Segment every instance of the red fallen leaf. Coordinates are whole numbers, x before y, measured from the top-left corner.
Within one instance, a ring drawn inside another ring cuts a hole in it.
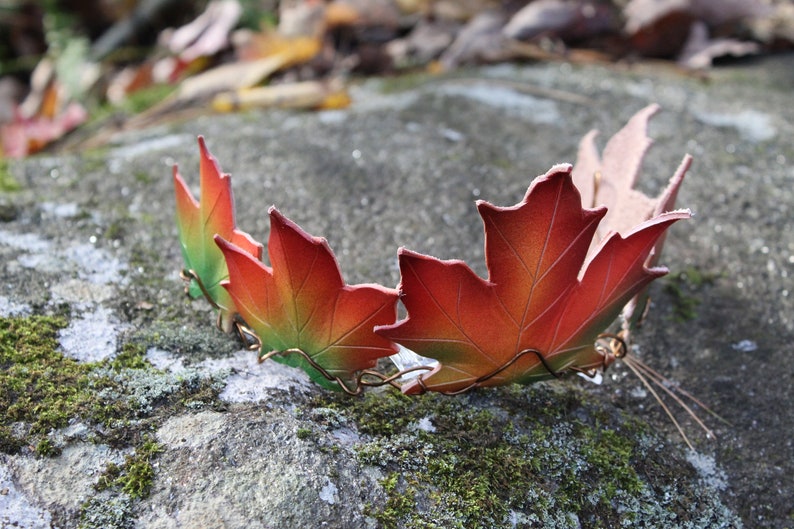
[[[302,351],[335,380],[330,380],[299,354],[275,355],[275,360],[304,369],[317,383],[332,389],[340,389],[339,384],[352,378],[355,372],[374,367],[378,358],[389,356],[397,352],[394,344],[373,332],[373,326],[395,322],[398,291],[374,284],[348,285],[344,283],[338,264],[325,239],[312,237],[271,207],[269,211],[271,222],[268,251],[272,268],[267,266],[248,252],[219,237],[215,240],[223,252],[228,266],[229,279],[222,284],[228,290],[241,316],[262,341],[262,351],[278,351],[287,353],[295,349]]]
[[[0,154],[12,158],[20,158],[39,151],[47,145],[61,137],[86,121],[88,114],[80,104],[72,102],[58,114],[52,117],[38,115],[28,118],[23,117],[19,111],[15,112],[14,120],[10,123],[0,126]]]
[[[426,357],[437,359],[441,363],[431,372],[403,386],[403,392],[413,394],[428,390],[456,393],[477,386],[493,386],[516,382],[525,383],[551,377],[568,369],[587,370],[604,365],[604,356],[594,347],[597,336],[611,323],[629,300],[655,278],[667,272],[662,268],[649,269],[644,265],[657,240],[671,223],[690,216],[687,211],[666,213],[640,225],[624,235],[611,233],[582,270],[598,222],[605,216],[606,208],[582,209],[580,196],[573,184],[570,165],[558,165],[534,181],[521,204],[503,209],[482,201],[477,204],[484,223],[488,280],[480,278],[462,261],[445,261],[400,249],[401,295],[408,312],[407,318],[392,325],[377,327],[376,332]]]
[[[214,242],[214,235],[219,234],[259,260],[262,254],[262,245],[236,227],[230,176],[221,172],[219,165],[207,149],[203,137],[199,136],[201,201],[195,200],[175,165],[173,171],[177,211],[177,226],[187,277],[191,277],[188,287],[189,296],[195,298],[203,295],[220,310],[219,325],[225,332],[230,332],[233,323],[232,318],[236,311],[232,300],[227,291],[221,287],[221,281],[228,277],[226,263],[220,250]]]

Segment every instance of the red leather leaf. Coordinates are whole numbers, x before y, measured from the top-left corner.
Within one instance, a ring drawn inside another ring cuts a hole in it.
[[[604,360],[594,347],[595,339],[618,314],[625,303],[665,269],[649,269],[644,265],[657,239],[672,222],[688,216],[688,212],[669,213],[641,225],[624,237],[614,234],[608,237],[584,270],[583,266],[599,221],[606,214],[606,209],[582,209],[580,196],[572,181],[570,165],[558,165],[534,181],[521,204],[501,209],[486,202],[477,203],[484,225],[488,280],[480,278],[462,261],[444,261],[401,249],[399,256],[402,277],[400,289],[409,316],[396,324],[378,327],[376,332],[420,354],[441,362],[433,371],[402,387],[406,394],[428,391],[459,392],[474,386],[490,386],[548,378],[569,368],[590,369]]]
[[[215,239],[225,257],[230,277],[223,284],[231,296],[241,316],[262,341],[264,352],[300,349],[330,375],[345,380],[351,379],[356,371],[374,367],[377,359],[395,354],[397,346],[372,331],[375,326],[395,322],[398,291],[373,284],[349,285],[344,283],[338,264],[325,239],[310,236],[272,207],[269,212],[271,223],[268,251],[272,269],[246,251],[219,237]],[[336,382],[327,378],[299,354],[274,355],[275,360],[304,369],[317,382],[329,388],[340,389]]]

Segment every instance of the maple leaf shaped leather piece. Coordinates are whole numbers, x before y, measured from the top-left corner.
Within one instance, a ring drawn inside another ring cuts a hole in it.
[[[600,155],[595,144],[596,131],[592,130],[582,138],[573,170],[573,182],[582,195],[583,207],[602,205],[608,207],[608,212],[600,224],[590,248],[589,254],[594,252],[601,240],[610,232],[624,233],[640,223],[674,208],[678,190],[692,162],[692,156],[686,155],[662,192],[655,198],[651,198],[633,187],[639,175],[643,159],[652,142],[647,133],[649,120],[661,108],[656,104],[651,104],[636,113],[621,130],[611,137]],[[633,326],[640,320],[645,307],[645,292],[641,291],[627,303],[623,313],[624,329]],[[651,267],[659,259],[664,241],[663,235],[656,243],[646,264]]]
[[[200,152],[200,202],[194,198],[180,174],[177,166],[172,167],[175,190],[178,234],[186,270],[198,277],[199,281],[192,277],[188,286],[188,294],[194,298],[204,295],[219,309],[219,325],[227,333],[232,329],[235,306],[228,292],[220,285],[228,276],[227,267],[222,253],[213,240],[217,233],[257,259],[261,258],[263,247],[246,233],[236,228],[233,197],[230,176],[221,172],[219,165],[207,149],[203,137],[199,136],[198,141]]]
[[[597,336],[612,322],[626,303],[652,280],[666,273],[664,268],[649,268],[644,265],[657,240],[673,222],[691,216],[686,210],[661,214],[622,235],[614,232],[606,236],[588,263],[584,264],[599,222],[605,216],[606,208],[582,209],[580,194],[573,184],[570,165],[558,165],[532,182],[523,201],[513,207],[497,207],[481,200],[476,204],[484,223],[486,264],[489,272],[488,280],[480,278],[461,260],[444,261],[400,248],[401,298],[409,313],[403,321],[376,328],[377,333],[439,363],[434,370],[403,386],[403,393],[414,394],[429,390],[456,393],[473,387],[535,382],[571,368],[587,370],[603,366],[604,356],[594,348]]]
[[[375,284],[348,285],[344,283],[338,264],[325,239],[310,236],[272,207],[269,211],[271,226],[268,247],[271,269],[246,251],[219,237],[215,238],[224,255],[228,266],[229,280],[222,283],[232,297],[240,315],[262,341],[262,352],[270,350],[287,352],[291,349],[300,349],[330,375],[348,381],[358,371],[375,367],[377,358],[389,356],[396,352],[395,344],[373,332],[374,326],[392,323],[396,320],[397,291]],[[274,355],[273,360],[304,369],[314,381],[327,388],[341,389],[337,382],[328,379],[299,354]]]

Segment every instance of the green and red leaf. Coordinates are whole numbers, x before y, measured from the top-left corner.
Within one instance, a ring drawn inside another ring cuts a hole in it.
[[[584,265],[593,238],[606,209],[582,209],[580,194],[573,185],[570,165],[559,165],[534,181],[521,204],[503,209],[482,201],[477,204],[484,224],[488,280],[480,278],[462,261],[444,261],[400,249],[401,295],[408,312],[407,318],[394,324],[378,327],[375,332],[420,354],[441,362],[433,371],[402,387],[405,393],[418,393],[426,389],[453,393],[475,386],[490,386],[548,378],[570,368],[586,370],[602,364],[603,356],[594,348],[595,339],[618,314],[627,301],[665,270],[646,268],[646,262],[657,240],[672,222],[690,216],[686,211],[664,214],[637,227],[623,238],[617,232],[607,236],[588,264]]]
[[[221,172],[219,165],[207,149],[203,137],[199,137],[200,157],[200,202],[194,198],[175,164],[173,171],[177,211],[177,226],[185,268],[193,277],[188,286],[188,292],[193,298],[205,295],[212,304],[219,308],[221,326],[227,332],[231,329],[232,317],[236,310],[230,296],[220,283],[229,276],[222,252],[213,241],[216,234],[231,242],[255,258],[261,259],[263,247],[247,234],[236,228],[234,206],[230,176]]]
[[[357,371],[374,367],[378,359],[396,353],[396,345],[373,332],[374,326],[394,323],[398,291],[374,284],[346,285],[343,279],[338,264],[325,239],[310,236],[272,207],[269,212],[271,223],[268,252],[272,269],[246,251],[220,237],[215,238],[228,264],[229,280],[223,282],[241,316],[262,341],[263,351],[284,351],[299,349],[330,375],[349,381]],[[286,364],[301,367],[317,382],[326,387],[338,389],[338,383],[327,378],[299,354],[286,354],[272,357]]]

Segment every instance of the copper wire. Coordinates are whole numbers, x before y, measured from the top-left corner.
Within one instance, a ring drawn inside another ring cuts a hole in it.
[[[501,366],[485,375],[478,377],[475,381],[461,389],[450,391],[437,391],[440,393],[451,396],[458,395],[480,387],[487,381],[510,367],[518,361],[522,357],[527,354],[535,354],[546,370],[555,378],[560,378],[562,374],[554,371],[548,364],[540,351],[533,349],[526,349],[517,353],[507,362]],[[421,377],[416,380],[422,390],[420,393],[424,393],[429,390]]]
[[[352,381],[353,383],[352,387],[347,384],[342,378],[333,375],[320,365],[307,353],[301,349],[297,348],[290,348],[283,350],[273,350],[258,356],[258,361],[261,363],[277,355],[296,354],[300,356],[314,369],[322,375],[326,379],[337,384],[345,392],[351,395],[359,395],[363,391],[364,387],[376,387],[388,384],[400,390],[400,385],[396,383],[397,379],[406,374],[422,370],[432,370],[431,366],[420,366],[407,369],[391,375],[386,375],[377,371],[369,369],[358,371]],[[375,377],[378,381],[372,381],[364,380],[364,377]]]
[[[618,333],[602,333],[597,336],[596,343],[596,349],[603,353],[611,355],[616,359],[621,359],[625,357],[629,350],[625,335],[622,331]],[[600,349],[600,347],[605,347],[606,349]],[[605,346],[602,342],[606,342]],[[608,363],[605,368],[609,365]]]
[[[616,333],[602,333],[596,338],[595,348],[603,357],[601,369],[605,370],[617,359],[621,359],[655,398],[674,425],[690,449],[695,449],[681,426],[652,384],[660,388],[688,413],[711,439],[716,436],[678,394],[687,398],[721,421],[728,422],[688,392],[669,383],[669,380],[640,360],[627,355],[629,350],[627,331]],[[298,354],[314,369],[329,381],[335,383],[346,393],[352,395],[360,395],[366,387],[377,387],[389,385],[397,389],[403,389],[397,380],[407,374],[419,371],[430,371],[434,368],[430,366],[417,366],[388,375],[372,369],[358,371],[348,385],[342,378],[331,374],[302,349],[294,348],[283,350],[273,350],[261,355],[263,344],[260,337],[239,316],[235,314],[233,326],[247,350],[258,351],[259,364],[277,355]],[[509,361],[490,372],[479,377],[469,385],[455,391],[438,391],[445,395],[458,395],[482,387],[484,383],[513,366],[519,359],[528,354],[534,354],[545,369],[552,377],[560,379],[564,372],[555,372],[540,351],[529,348],[516,353]],[[198,274],[193,269],[183,269],[180,273],[180,277],[185,283],[185,293],[189,295],[190,282],[194,280],[205,298],[213,308],[222,311],[221,307],[213,300]],[[597,369],[586,370],[573,367],[567,369],[591,377],[595,376]],[[421,389],[420,394],[429,391],[422,376],[418,376],[417,383]],[[222,314],[219,312],[217,326],[222,329]]]
[[[354,379],[355,385],[351,388],[339,377],[332,375],[315,361],[305,352],[298,348],[291,348],[281,351],[275,350],[258,356],[259,364],[276,355],[300,354],[307,363],[329,381],[337,383],[343,391],[352,395],[359,395],[364,387],[376,387],[388,384],[398,389],[402,387],[395,381],[410,372],[433,370],[428,366],[420,366],[400,371],[392,375],[386,375],[374,370],[361,370]],[[553,370],[540,351],[533,349],[525,349],[515,354],[509,361],[492,371],[479,377],[466,387],[453,391],[440,391],[446,395],[457,395],[481,387],[484,383],[510,367],[526,354],[534,354],[549,374],[558,379],[563,375]],[[621,358],[627,353],[627,346],[621,335],[604,333],[598,336],[599,341],[609,338],[609,342],[599,349],[604,356],[604,370],[616,359]],[[234,328],[248,351],[261,351],[263,345],[261,340],[254,331],[243,322],[239,317],[235,317]],[[213,308],[222,310],[220,306],[214,301],[197,273],[192,269],[182,269],[179,276],[185,283],[185,293],[189,294],[190,281],[195,281],[203,295]],[[421,376],[417,380],[424,394],[428,389]],[[223,331],[222,316],[220,312],[216,324]],[[571,370],[594,376],[588,371],[571,368]],[[378,381],[368,381],[363,377],[374,377]]]
[[[238,317],[234,323],[234,327],[241,340],[245,345],[246,350],[253,351],[260,351],[263,343],[256,333],[242,322]]]
[[[197,284],[203,295],[213,308],[221,310],[221,307],[214,301],[197,273],[191,269],[183,269],[180,273],[180,278],[186,283],[185,288],[185,294],[189,296],[189,285],[191,281],[196,281]]]
[[[598,336],[596,347],[604,357],[604,370],[616,359],[622,359],[624,363],[640,381],[656,400],[690,449],[694,450],[693,445],[686,434],[683,428],[670,409],[653,386],[658,387],[678,404],[697,424],[705,433],[708,438],[716,438],[714,432],[700,419],[692,408],[683,400],[681,396],[685,397],[721,421],[727,423],[726,421],[698,399],[688,392],[674,385],[665,377],[636,357],[628,355],[628,335],[625,330],[616,334],[605,333]]]

